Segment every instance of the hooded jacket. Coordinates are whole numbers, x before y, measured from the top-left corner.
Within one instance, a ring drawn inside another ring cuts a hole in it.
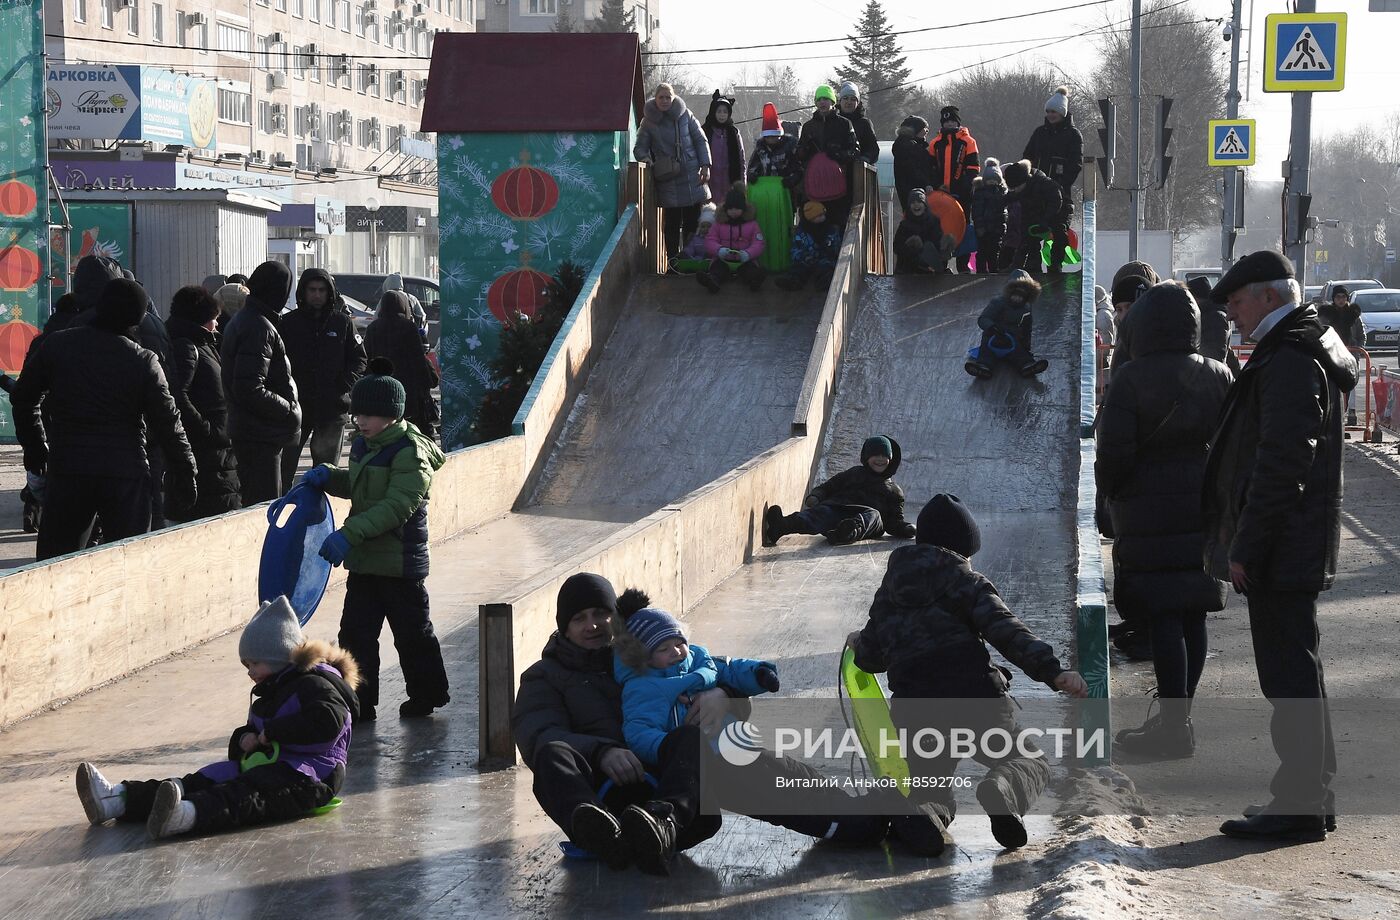
[[[721,203],[728,189],[735,183],[745,180],[746,164],[743,139],[732,118],[734,99],[720,96],[717,89],[711,101],[707,116],[702,127],[707,138],[711,155],[711,200]],[[730,108],[730,119],[721,125],[716,118],[716,110],[722,103]]]
[[[174,520],[193,520],[239,509],[241,505],[236,464],[227,431],[227,409],[222,385],[218,335],[187,319],[172,316],[167,325],[172,337],[170,388],[193,452],[198,470],[196,505],[186,513],[168,515]]]
[[[344,781],[353,721],[361,712],[355,689],[360,683],[359,667],[347,651],[320,640],[308,640],[295,649],[290,666],[253,687],[248,722],[234,731],[229,742],[229,760],[239,761],[244,755],[238,743],[245,732],[259,732],[279,746],[278,761],[338,792]]]
[[[890,555],[886,573],[870,607],[869,619],[854,647],[856,666],[870,673],[888,672],[889,689],[895,698],[987,698],[1003,696],[1007,688],[1007,676],[991,662],[985,643],[990,642],[1004,657],[1035,680],[1051,686],[1063,669],[1050,646],[1038,638],[1011,612],[991,582],[973,570],[966,557],[931,543],[896,548]]]
[[[1357,363],[1335,332],[1323,326],[1313,305],[1302,305],[1286,316],[1259,342],[1228,395],[1208,455],[1204,490],[1205,536],[1204,558],[1210,574],[1228,580],[1230,562],[1242,563],[1250,583],[1273,591],[1317,592],[1332,586],[1340,538],[1344,397],[1358,381]]]
[[[281,317],[279,329],[283,339],[296,384],[303,428],[309,429],[337,423],[343,425],[348,416],[350,403],[350,390],[365,370],[367,360],[365,349],[349,315],[342,305],[331,273],[319,268],[309,268],[302,273],[296,288],[296,309]],[[329,289],[328,299],[320,310],[306,302],[306,290],[311,281],[322,281]]]
[[[1106,496],[1114,533],[1115,604],[1136,614],[1176,611],[1214,611],[1224,609],[1227,584],[1208,575],[1201,565],[1203,539],[1200,501],[1208,444],[1233,377],[1224,364],[1198,355],[1200,314],[1188,291],[1171,283],[1156,285],[1134,305],[1142,338],[1141,353],[1111,378],[1097,424],[1095,475],[1098,491]]]
[[[1040,170],[1060,185],[1067,198],[1082,169],[1083,153],[1082,133],[1074,126],[1071,114],[1066,114],[1058,124],[1051,124],[1047,119],[1034,130],[1022,154],[1022,158],[1030,161],[1035,168]]]
[[[1340,308],[1331,302],[1318,307],[1319,318],[1324,324],[1335,330],[1347,347],[1365,347],[1365,330],[1359,306],[1353,302],[1349,302]]]
[[[687,207],[709,199],[708,187],[699,179],[699,168],[712,166],[708,140],[699,121],[688,109],[683,99],[676,95],[669,109],[662,111],[654,98],[647,100],[633,151],[635,160],[650,163],[660,155],[676,160],[681,167],[678,174],[656,184],[658,205],[663,208]]]
[[[1007,229],[1006,187],[1000,183],[991,182],[980,176],[973,180],[971,202],[969,216],[979,237],[1003,237]]]
[[[326,493],[351,500],[350,512],[339,529],[352,546],[344,563],[350,573],[396,577],[419,582],[429,573],[428,506],[432,477],[447,459],[438,446],[411,423],[400,419],[372,438],[358,437],[352,442],[348,469],[324,465],[331,473],[325,489]]]
[[[1021,206],[1021,221],[1023,234],[1036,225],[1046,230],[1058,229],[1064,222],[1061,215],[1065,198],[1061,186],[1039,170],[1032,168],[1026,182],[1020,186],[1009,190],[1006,197],[1007,203],[1018,202]]]
[[[868,163],[873,165],[879,160],[880,150],[873,124],[867,115],[864,102],[862,99],[853,113],[848,114],[841,110],[839,103],[834,109],[851,124],[855,134],[860,156]]]
[[[427,317],[426,312],[418,298],[406,290],[401,273],[397,272],[391,272],[386,275],[378,291],[380,297],[391,291],[402,292],[407,299],[410,309],[409,316],[419,329],[425,328],[427,324]]]
[[[705,247],[708,258],[717,259],[721,248],[742,251],[748,254],[750,263],[756,261],[765,249],[765,241],[758,223],[753,203],[746,200],[744,213],[738,221],[731,221],[722,202],[715,221],[706,238]]]
[[[1033,306],[1041,291],[1041,285],[1032,278],[1021,278],[1009,282],[1001,293],[992,298],[979,316],[978,325],[983,331],[997,330],[1014,335],[1028,348]]]
[[[644,763],[654,765],[659,761],[659,751],[667,733],[685,724],[689,706],[679,698],[723,685],[745,696],[753,696],[765,692],[756,680],[756,671],[762,665],[777,670],[773,663],[751,659],[735,659],[711,656],[704,647],[690,643],[686,659],[664,669],[648,667],[646,649],[631,634],[624,631],[615,642],[614,676],[622,691],[623,731],[627,745]]]
[[[405,418],[425,433],[441,419],[431,392],[439,383],[439,377],[425,353],[423,340],[410,317],[407,295],[402,292],[390,291],[382,295],[376,319],[370,324],[365,333],[364,350],[369,358],[382,357],[391,361],[394,367],[393,375],[405,388],[406,401]]]
[[[884,532],[891,535],[906,538],[914,536],[914,526],[904,518],[904,493],[893,479],[901,463],[902,455],[901,447],[895,439],[886,435],[892,447],[892,457],[884,473],[875,473],[866,464],[871,454],[863,445],[860,464],[843,471],[813,488],[807,499],[807,504],[856,505],[873,508],[880,513]]]
[[[911,197],[924,199],[925,205],[923,213],[915,217],[906,201],[904,216],[896,228],[893,245],[896,262],[894,269],[895,274],[915,273],[923,264],[920,256],[926,243],[942,249],[945,232],[938,217],[928,206],[922,188],[917,187],[911,191]],[[919,240],[917,250],[910,246],[909,240]]]
[[[859,139],[851,122],[842,116],[834,106],[825,116],[819,111],[814,111],[812,117],[802,125],[798,141],[798,156],[802,163],[806,163],[819,152],[824,153],[845,170],[849,161],[860,155]]]
[[[597,770],[602,754],[611,748],[625,746],[622,724],[621,688],[613,676],[614,653],[610,647],[593,650],[581,648],[556,631],[548,640],[540,660],[525,670],[510,714],[514,739],[523,761],[533,769],[536,755],[546,744],[563,743],[577,751]]]
[[[941,131],[930,142],[928,148],[932,163],[933,180],[931,184],[939,188],[944,188],[961,202],[966,202],[971,194],[973,178],[980,173],[981,165],[977,143],[966,127],[961,125],[951,134]]]
[[[934,185],[933,159],[927,141],[919,136],[920,127],[926,128],[926,122],[916,116],[909,116],[900,127],[892,147],[893,168],[897,196],[901,208],[906,208],[910,192],[916,188],[925,189]]]
[[[250,293],[243,308],[226,325],[221,346],[221,376],[228,404],[228,430],[231,441],[255,443],[281,448],[295,443],[300,436],[301,414],[297,390],[284,342],[279,331],[280,311],[291,288],[291,272],[281,262],[267,261],[258,266],[249,280]]]

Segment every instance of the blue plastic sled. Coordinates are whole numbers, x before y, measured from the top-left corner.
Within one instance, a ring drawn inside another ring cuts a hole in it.
[[[1003,358],[1009,355],[1015,348],[1015,342],[1007,336],[1001,335],[994,335],[987,341],[987,348],[993,357]],[[981,343],[968,349],[967,357],[971,361],[980,361],[984,360],[981,352],[982,346]]]
[[[579,847],[567,839],[558,844],[561,851],[566,859],[581,861],[597,860],[599,858],[596,854]],[[614,786],[613,780],[608,779],[599,789],[596,795],[599,802],[603,802]],[[659,786],[659,780],[650,773],[644,773],[644,780],[655,789]]]
[[[260,604],[285,594],[303,626],[310,620],[321,600],[327,587],[332,565],[319,556],[319,550],[326,537],[335,530],[335,522],[328,499],[321,491],[299,483],[282,500],[273,503],[268,512],[269,526],[264,542],[260,564],[258,590]]]

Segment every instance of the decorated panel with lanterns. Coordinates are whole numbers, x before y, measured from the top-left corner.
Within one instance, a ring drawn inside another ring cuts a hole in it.
[[[443,382],[443,443],[449,450],[478,442],[473,426],[482,395],[491,385],[490,362],[497,349],[500,329],[536,312],[558,265],[566,259],[589,269],[615,226],[619,183],[628,148],[628,135],[616,132],[439,134],[440,281],[442,296],[442,333],[439,351]]]
[[[15,376],[21,370],[25,354],[48,312],[48,196],[44,133],[43,0],[0,0],[0,61],[5,61],[5,75],[0,83],[0,171],[0,371]],[[8,401],[0,401],[0,439],[13,440],[13,420]]]

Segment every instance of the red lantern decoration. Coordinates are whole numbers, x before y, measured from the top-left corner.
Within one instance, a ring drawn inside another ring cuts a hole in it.
[[[0,213],[6,217],[16,219],[29,216],[33,211],[37,203],[37,196],[35,190],[27,184],[18,180],[13,173],[11,179],[0,184]]]
[[[18,235],[13,235],[10,244],[0,251],[0,290],[12,292],[26,291],[36,283],[42,274],[41,262],[37,254],[30,250],[20,246],[15,241]]]
[[[498,209],[514,220],[533,221],[550,212],[558,204],[559,188],[553,177],[543,170],[528,165],[529,151],[522,151],[520,155],[521,165],[508,170],[497,177],[492,186],[492,201]]]
[[[16,375],[22,368],[27,353],[32,342],[40,333],[39,329],[17,318],[15,320],[0,325],[0,371]]]
[[[487,301],[490,311],[505,326],[513,325],[517,314],[532,318],[540,306],[545,303],[553,280],[550,276],[528,267],[529,257],[527,253],[522,259],[524,267],[506,273],[495,280],[488,289]]]

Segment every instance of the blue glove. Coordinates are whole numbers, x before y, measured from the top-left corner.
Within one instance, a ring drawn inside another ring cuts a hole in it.
[[[325,538],[318,554],[334,566],[338,566],[343,563],[351,547],[348,540],[338,529]]]
[[[318,465],[308,470],[302,477],[301,483],[320,491],[324,491],[330,480],[330,469],[322,465]]]
[[[780,683],[778,675],[774,668],[766,664],[755,668],[755,679],[758,685],[768,692],[775,693],[780,689]]]
[[[723,260],[729,260],[730,258],[731,250],[726,247],[719,247],[717,251],[718,256]]]
[[[737,258],[740,263],[747,263],[750,259],[749,253],[745,250],[737,250],[736,252]]]

